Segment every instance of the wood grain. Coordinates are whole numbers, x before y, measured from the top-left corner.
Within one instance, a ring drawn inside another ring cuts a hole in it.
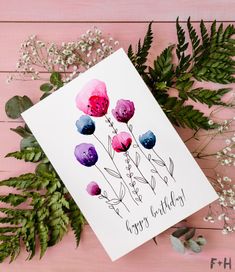
[[[192,20],[200,21],[202,19],[210,21],[216,19],[220,21],[234,21],[234,14],[235,2],[232,0],[209,0],[205,1],[201,0],[193,0],[189,1],[185,0],[167,0],[169,1],[161,0],[118,0],[120,1],[108,0],[65,0],[67,1],[49,0],[34,1],[28,0],[20,0],[20,8],[18,0],[0,1],[0,21],[38,21],[42,22],[49,21],[79,21],[89,22],[104,21],[111,22],[116,21],[160,21],[164,22],[169,21],[175,21],[176,17],[179,16],[181,20],[187,20],[188,16],[192,16]]]
[[[104,250],[88,225],[83,234],[82,241],[76,250],[73,235],[70,231],[62,242],[55,247],[49,249],[46,253],[44,258],[40,262],[37,255],[32,261],[26,262],[27,253],[23,252],[17,261],[9,265],[5,264],[1,265],[2,271],[7,272],[33,271],[42,272],[46,271],[53,272],[66,272],[64,271],[75,272],[79,271],[86,272],[104,272],[108,271],[117,272],[141,272],[145,271],[150,272],[154,272],[158,271],[163,272],[179,271],[196,272],[201,271],[206,272],[213,271],[218,272],[225,271],[219,265],[215,266],[213,270],[210,269],[211,258],[223,259],[225,257],[234,257],[234,244],[230,242],[235,236],[222,236],[219,230],[210,231],[202,230],[197,232],[207,237],[208,243],[205,247],[203,252],[199,254],[188,252],[183,255],[173,251],[170,245],[168,235],[174,230],[170,229],[157,237],[158,246],[151,240],[127,255],[115,262],[111,262]],[[227,267],[227,271],[231,271]]]

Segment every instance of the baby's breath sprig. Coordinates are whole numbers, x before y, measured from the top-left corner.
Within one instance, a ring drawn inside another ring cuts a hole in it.
[[[221,221],[223,224],[222,228],[222,232],[223,234],[227,234],[235,231],[235,188],[234,181],[229,177],[225,175],[221,176],[218,172],[213,182],[219,196],[219,198],[218,202],[214,203],[215,204],[209,206],[208,212],[204,219],[206,221],[213,223],[217,220]]]
[[[20,57],[16,66],[16,73],[8,75],[7,82],[9,83],[13,80],[47,80],[45,77],[45,72],[51,73],[55,71],[62,73],[62,81],[65,83],[70,81],[80,73],[91,67],[112,53],[119,43],[112,38],[103,36],[102,31],[95,27],[94,27],[86,31],[77,41],[63,42],[59,45],[53,42],[49,43],[39,40],[36,35],[32,35],[21,44],[20,51]]]

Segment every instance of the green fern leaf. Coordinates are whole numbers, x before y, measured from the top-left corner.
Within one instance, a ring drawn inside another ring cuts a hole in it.
[[[76,240],[76,245],[78,246],[79,244],[82,231],[83,227],[85,223],[85,219],[81,212],[80,211],[78,207],[72,198],[71,198],[69,202],[70,204],[70,210],[68,215],[69,217],[71,226],[74,232],[74,233]]]
[[[203,103],[201,104],[206,104],[210,107],[214,105],[218,105],[229,106],[229,105],[221,101],[221,99],[224,95],[230,91],[232,90],[230,89],[223,88],[225,89],[212,90],[201,88],[198,88],[190,90],[190,92],[187,92],[187,96],[191,98],[193,101]]]
[[[131,45],[129,46],[128,51],[128,55],[133,64],[136,68],[141,76],[142,75],[143,75],[147,67],[145,64],[146,63],[149,52],[149,50],[151,46],[153,38],[152,27],[152,22],[151,22],[148,27],[147,33],[146,34],[144,38],[143,44],[141,46],[141,40],[138,41],[138,46],[137,51],[138,52],[134,53]]]
[[[10,153],[9,153],[4,157],[13,157],[20,160],[25,160],[27,162],[35,162],[35,163],[40,161],[44,156],[44,154],[41,148],[39,147],[28,147],[24,149],[23,150]]]
[[[17,206],[26,201],[27,199],[27,197],[19,194],[15,194],[9,193],[8,195],[4,196],[0,196],[0,201],[6,203],[11,204],[13,206]]]

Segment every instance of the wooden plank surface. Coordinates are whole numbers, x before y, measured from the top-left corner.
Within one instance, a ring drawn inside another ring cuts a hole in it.
[[[147,22],[154,20],[153,29],[155,38],[150,57],[151,61],[162,49],[176,41],[175,20],[178,15],[184,23],[190,15],[198,29],[200,18],[210,22],[215,19],[227,23],[234,21],[235,5],[235,0],[208,0],[204,1],[198,0],[157,0],[128,0],[113,1],[103,0],[49,0],[34,1],[28,0],[0,0],[0,7],[0,129],[1,133],[0,144],[0,180],[16,175],[33,170],[34,165],[4,157],[6,153],[13,151],[18,148],[20,138],[8,129],[21,124],[21,119],[11,123],[4,113],[4,105],[7,100],[14,95],[29,95],[34,102],[38,101],[40,94],[38,90],[40,82],[28,82],[16,81],[9,85],[4,84],[7,74],[13,72],[19,55],[19,45],[26,37],[32,34],[37,34],[42,40],[59,42],[74,40],[89,28],[96,25],[106,34],[110,34],[116,39],[120,41],[120,46],[126,49],[130,43],[135,44],[137,40],[145,34]],[[69,232],[61,243],[54,247],[50,248],[43,259],[39,261],[38,256],[30,262],[24,262],[27,255],[25,251],[11,266],[5,263],[0,266],[1,271],[7,272],[32,271],[39,272],[43,271],[54,272],[71,271],[98,272],[119,271],[128,272],[157,271],[166,272],[222,271],[230,269],[215,264],[212,271],[210,267],[211,258],[224,261],[224,258],[232,258],[232,270],[235,266],[235,252],[234,235],[227,236],[221,235],[220,224],[209,224],[201,220],[206,212],[205,208],[187,219],[187,225],[199,227],[198,234],[202,234],[207,238],[208,243],[201,254],[186,253],[182,256],[171,249],[168,237],[173,228],[158,236],[158,247],[151,241],[116,262],[111,262],[89,226],[85,228],[79,248],[76,251],[73,233]],[[182,138],[187,138],[189,131],[177,129]],[[0,188],[1,194],[8,192],[8,188]],[[200,166],[204,167],[208,164],[200,162]],[[223,112],[223,117],[227,114]],[[219,146],[220,142],[215,143]]]
[[[158,246],[151,240],[132,252],[115,262],[111,262],[101,245],[88,225],[83,234],[82,240],[78,249],[75,249],[75,245],[73,236],[71,232],[64,238],[63,242],[54,247],[49,249],[42,260],[38,260],[38,254],[33,261],[25,262],[28,253],[23,252],[18,260],[10,265],[4,263],[1,267],[2,271],[7,272],[33,271],[40,272],[63,272],[67,271],[72,272],[78,271],[87,272],[145,272],[170,272],[174,271],[189,272],[196,272],[200,271],[205,272],[214,271],[212,272],[231,271],[227,265],[226,269],[215,263],[213,270],[210,268],[211,258],[224,261],[224,258],[234,257],[234,244],[230,240],[235,238],[235,235],[230,236],[222,236],[220,232],[215,230],[209,232],[201,229],[199,233],[207,237],[208,243],[205,247],[203,252],[199,254],[188,252],[183,255],[173,251],[170,245],[168,235],[174,230],[170,229],[157,237]]]
[[[211,21],[215,19],[222,21],[234,21],[234,16],[235,2],[232,0],[209,0],[205,1],[201,0],[167,0],[169,1],[161,0],[121,0],[117,1],[111,0],[65,0],[67,1],[49,0],[34,1],[28,0],[21,0],[19,5],[19,0],[2,0],[0,3],[0,21],[42,21],[40,22],[48,21],[93,21],[152,21],[175,21],[176,17],[179,16],[181,20],[187,20],[188,16],[191,16],[193,20],[199,20],[203,19]]]

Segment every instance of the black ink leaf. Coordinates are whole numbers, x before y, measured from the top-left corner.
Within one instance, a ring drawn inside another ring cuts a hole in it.
[[[133,178],[142,183],[147,183],[145,178],[139,177],[135,177]]]
[[[104,189],[103,194],[106,198],[107,197],[107,193]]]
[[[142,200],[142,195],[139,195],[139,198],[141,202]]]
[[[114,205],[118,205],[120,202],[120,200],[118,199],[112,199],[108,201],[107,200],[107,204]]]
[[[140,199],[139,198],[135,198],[136,201],[140,201]]]
[[[137,194],[137,192],[136,191],[132,191],[133,194]]]
[[[117,172],[113,170],[108,168],[104,168],[110,175],[117,178],[121,178],[120,174]]]
[[[133,148],[137,148],[138,146],[138,144],[133,144]]]
[[[113,209],[115,208],[111,205],[109,205],[110,210],[111,209]]]
[[[154,169],[151,169],[152,174],[153,173],[157,173],[158,172]]]
[[[112,142],[110,135],[108,135],[108,152],[111,158],[113,158],[113,154],[112,156],[113,152],[111,141]]]
[[[164,178],[164,182],[168,185],[168,179],[166,175]]]
[[[165,166],[165,163],[164,162],[160,160],[152,159],[157,165],[161,166]]]
[[[148,154],[148,159],[150,162],[151,158],[151,154]]]
[[[103,199],[103,196],[101,195],[97,198],[102,199]]]
[[[140,188],[136,188],[136,192],[138,193],[139,189]]]
[[[130,123],[128,126],[128,127],[131,132],[133,131],[133,127]]]
[[[135,161],[136,159],[135,163],[138,168],[140,161],[140,155],[137,151],[136,153],[136,156]]]
[[[156,180],[154,176],[151,176],[151,181],[150,185],[151,183],[151,188],[154,190],[156,187]]]
[[[173,176],[174,169],[174,165],[173,160],[169,157],[170,164],[169,167],[169,171],[171,176]]]
[[[119,199],[120,201],[124,198],[126,190],[125,192],[125,188],[121,182],[119,194]]]

